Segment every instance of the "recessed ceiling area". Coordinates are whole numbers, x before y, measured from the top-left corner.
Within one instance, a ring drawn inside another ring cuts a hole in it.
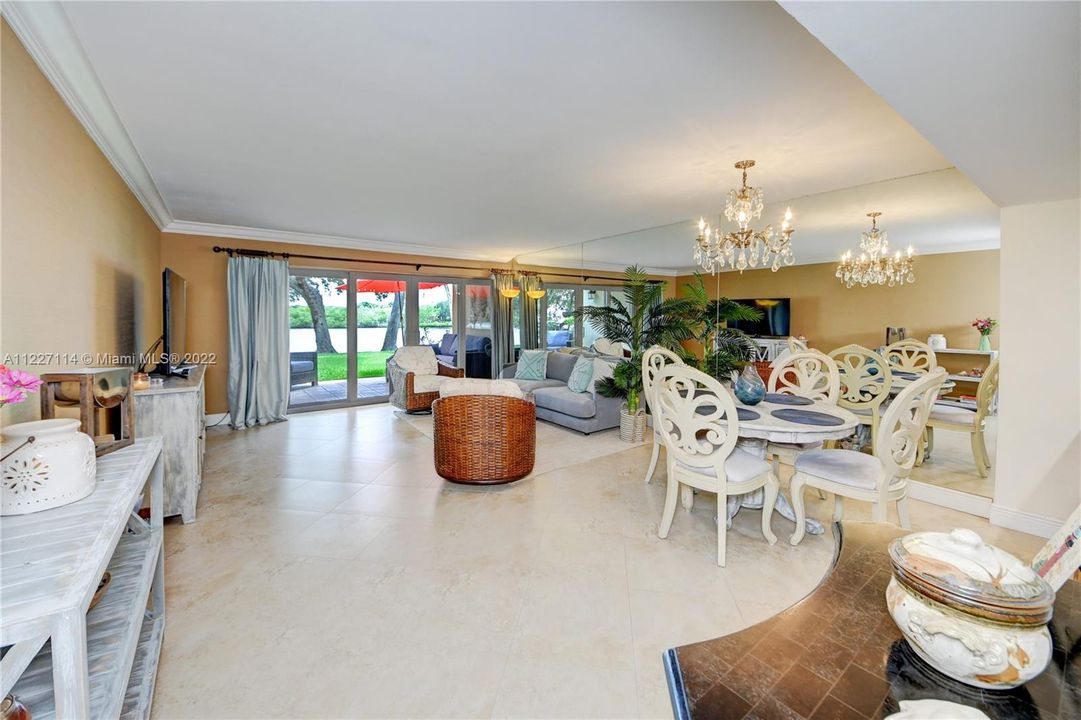
[[[836,261],[845,249],[857,249],[860,233],[870,229],[869,211],[883,212],[878,221],[893,248],[901,250],[912,244],[918,255],[999,248],[1000,242],[999,208],[956,168],[949,169],[777,202],[770,202],[769,187],[764,188],[767,202],[760,220],[752,224],[759,229],[770,223],[777,228],[787,206],[793,210],[796,231],[791,238],[797,265]],[[519,264],[617,270],[632,262],[662,274],[693,273],[693,241],[697,234],[697,216],[682,222],[518,256]],[[715,198],[705,219],[717,227],[728,230]]]
[[[431,252],[505,260],[521,253],[676,222],[717,206],[722,193],[739,181],[731,163],[749,156],[758,162],[751,179],[777,201],[947,168],[952,164],[776,3],[74,3],[62,5],[79,43],[175,220],[298,232],[429,247]],[[818,231],[803,217],[797,243]],[[690,241],[680,234],[680,256]]]

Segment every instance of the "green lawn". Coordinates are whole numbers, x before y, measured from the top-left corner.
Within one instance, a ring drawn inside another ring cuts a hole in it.
[[[320,381],[346,380],[347,375],[347,355],[343,353],[320,353],[318,357],[318,375]],[[385,373],[385,361],[394,353],[390,352],[357,352],[357,362],[358,378],[382,377]]]

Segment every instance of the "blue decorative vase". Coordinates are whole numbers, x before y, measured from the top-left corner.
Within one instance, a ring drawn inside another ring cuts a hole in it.
[[[739,375],[732,371],[733,390],[737,399],[745,405],[756,405],[764,399],[766,392],[766,387],[757,371],[753,365],[748,364]]]

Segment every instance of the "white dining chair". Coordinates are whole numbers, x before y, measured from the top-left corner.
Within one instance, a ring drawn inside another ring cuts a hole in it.
[[[977,405],[975,410],[949,405],[937,404],[932,407],[927,425],[925,454],[930,456],[934,445],[934,433],[935,429],[969,433],[972,450],[978,474],[982,477],[988,477],[991,460],[986,446],[985,435],[986,418],[990,414],[998,388],[999,374],[999,362],[996,358],[985,371],[977,387]]]
[[[884,402],[889,398],[892,381],[892,372],[889,365],[881,355],[870,349],[856,344],[850,344],[834,350],[829,355],[837,364],[840,382],[838,404],[860,417],[860,423],[870,427],[872,448],[879,423]]]
[[[789,394],[836,406],[839,395],[839,375],[836,363],[828,356],[816,350],[809,350],[788,354],[782,362],[772,369],[767,389],[770,393]],[[772,457],[774,473],[779,474],[780,463],[791,465],[801,452],[821,448],[823,442],[801,443],[769,442],[767,446],[767,456]]]
[[[776,542],[770,523],[779,490],[778,480],[765,460],[736,447],[739,429],[739,421],[735,402],[728,390],[715,379],[687,365],[672,363],[660,368],[654,380],[654,420],[660,428],[660,435],[665,446],[668,481],[665,505],[658,534],[660,538],[668,538],[682,486],[717,494],[717,563],[723,567],[726,561],[727,499],[729,495],[742,495],[764,488],[764,501],[761,522],[762,533],[770,545]]]
[[[882,355],[892,370],[920,374],[928,374],[938,367],[935,352],[926,344],[917,340],[907,339],[887,345],[883,350]]]
[[[643,393],[651,414],[654,403],[653,394],[657,372],[667,364],[684,364],[683,360],[675,353],[660,346],[656,345],[651,347],[643,354],[642,365]],[[646,484],[650,483],[658,463],[660,450],[663,445],[659,432],[659,424],[654,416],[653,421],[654,436],[650,462],[645,478]]]
[[[907,481],[913,466],[931,408],[946,377],[946,370],[937,369],[910,384],[894,398],[883,416],[874,445],[874,455],[869,455],[851,450],[817,450],[803,453],[797,459],[790,489],[796,516],[796,530],[789,541],[795,546],[804,537],[806,513],[803,491],[806,486],[833,493],[835,498],[833,520],[839,522],[843,515],[843,497],[871,502],[873,522],[886,522],[888,502],[896,502],[901,528],[910,529],[907,501]]]
[[[809,351],[809,347],[806,341],[790,335],[787,339],[787,347],[790,353],[797,353]]]

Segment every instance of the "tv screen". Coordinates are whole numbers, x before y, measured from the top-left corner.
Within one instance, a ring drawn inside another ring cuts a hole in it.
[[[737,303],[758,309],[763,314],[759,321],[729,321],[727,326],[738,328],[750,335],[761,336],[785,337],[790,335],[790,298],[760,298],[756,299],[734,299]]]
[[[163,271],[163,317],[162,358],[157,371],[165,375],[172,373],[177,366],[181,364],[187,352],[186,341],[186,280],[174,271],[167,268]]]

